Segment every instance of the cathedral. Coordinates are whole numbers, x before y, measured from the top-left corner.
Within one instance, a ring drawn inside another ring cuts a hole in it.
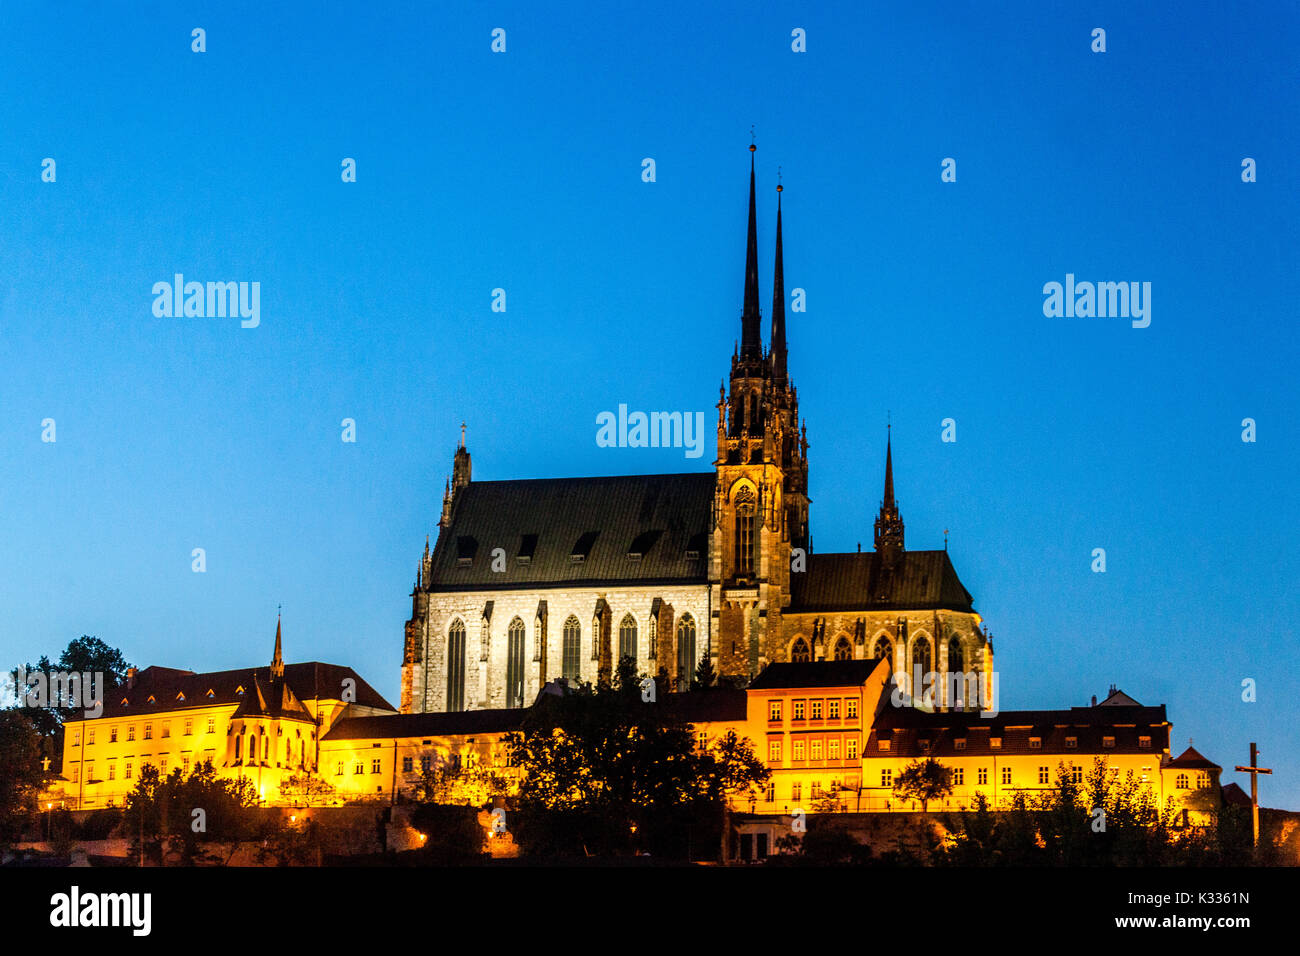
[[[719,678],[742,686],[774,662],[885,660],[924,709],[956,710],[990,698],[993,680],[992,644],[945,550],[907,550],[902,515],[895,499],[891,442],[886,443],[882,494],[871,552],[814,554],[810,532],[808,437],[799,417],[798,392],[788,374],[780,185],[769,340],[764,344],[759,291],[754,149],[751,145],[746,260],[740,338],[717,402],[717,458],[708,472],[610,477],[475,481],[463,433],[446,488],[434,548],[426,542],[412,594],[412,615],[405,627],[400,706],[403,714],[526,707],[550,680],[607,681],[622,657],[672,690],[688,690],[702,664]]]

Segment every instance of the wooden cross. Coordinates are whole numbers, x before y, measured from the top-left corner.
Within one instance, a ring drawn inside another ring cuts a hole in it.
[[[1250,747],[1250,766],[1235,766],[1236,771],[1250,773],[1251,789],[1252,825],[1254,846],[1258,847],[1259,833],[1259,812],[1257,786],[1259,774],[1272,774],[1272,769],[1258,767],[1258,750],[1256,742],[1251,742]]]
[[[47,773],[49,769],[51,762],[50,758],[46,755],[41,761],[43,768]]]

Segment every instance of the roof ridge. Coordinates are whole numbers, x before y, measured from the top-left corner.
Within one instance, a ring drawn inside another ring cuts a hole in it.
[[[578,481],[627,481],[664,478],[700,478],[707,477],[712,480],[716,478],[715,471],[695,471],[693,472],[675,472],[628,475],[608,475],[562,476],[482,480],[472,481],[468,487],[472,487],[499,484],[509,484]]]

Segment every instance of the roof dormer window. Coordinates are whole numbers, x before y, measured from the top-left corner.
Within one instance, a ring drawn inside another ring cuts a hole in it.
[[[570,556],[571,562],[576,564],[584,562],[589,555],[599,532],[595,531],[589,531],[581,535],[574,544]]]

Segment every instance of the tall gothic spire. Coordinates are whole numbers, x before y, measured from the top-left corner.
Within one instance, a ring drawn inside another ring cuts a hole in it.
[[[892,467],[892,443],[887,436],[887,449],[884,490],[880,511],[875,523],[875,549],[881,555],[886,567],[892,567],[904,550],[904,524],[895,500]]]
[[[756,146],[751,143],[751,165],[744,302],[742,317],[742,337],[740,353],[741,360],[762,358],[761,317],[759,302],[757,265],[756,208],[754,157]]]
[[[774,382],[783,385],[787,376],[787,350],[786,343],[782,235],[781,201],[782,185],[777,184],[778,210],[776,232],[776,240],[770,354]]]
[[[892,445],[891,436],[887,435],[887,452],[885,476],[884,491],[882,502],[882,509],[895,510],[894,489],[892,470]]]

